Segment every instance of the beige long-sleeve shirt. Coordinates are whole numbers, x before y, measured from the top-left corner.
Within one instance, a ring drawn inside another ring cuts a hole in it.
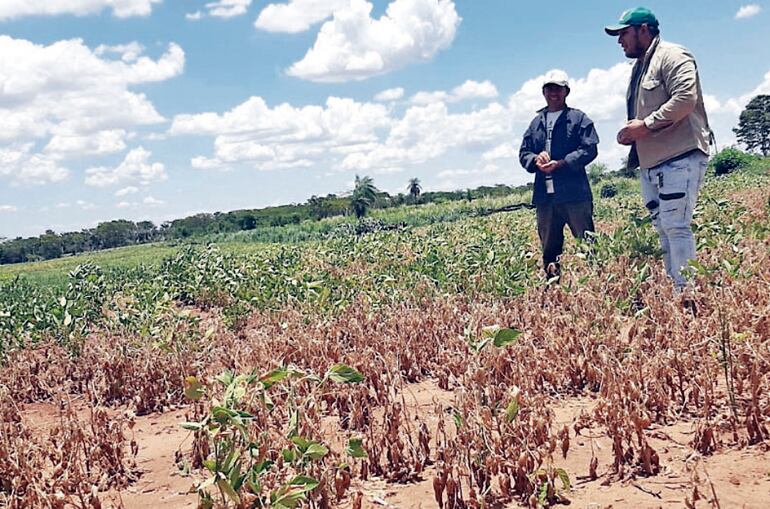
[[[641,71],[641,79],[634,98],[633,87],[629,86],[627,101],[635,101],[633,110],[637,119],[643,120],[648,128],[653,131],[651,135],[636,142],[640,168],[652,168],[678,156],[697,149],[708,155],[711,132],[709,127],[696,63],[692,54],[684,47],[663,41],[657,36],[643,58],[635,64],[634,74]]]

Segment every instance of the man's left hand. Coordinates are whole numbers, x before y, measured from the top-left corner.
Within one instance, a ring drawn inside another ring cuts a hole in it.
[[[629,145],[650,135],[652,131],[647,127],[643,120],[635,119],[627,122],[627,123],[619,132],[617,136],[617,141],[623,145]]]

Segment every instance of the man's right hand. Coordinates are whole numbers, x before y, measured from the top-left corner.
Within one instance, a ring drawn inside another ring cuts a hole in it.
[[[550,162],[551,160],[550,156],[547,151],[543,151],[536,156],[535,161],[537,167],[542,170],[544,166]]]

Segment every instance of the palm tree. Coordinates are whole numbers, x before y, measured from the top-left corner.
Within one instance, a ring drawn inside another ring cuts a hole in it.
[[[363,218],[368,210],[374,203],[376,198],[377,188],[374,186],[372,178],[367,176],[361,177],[357,175],[355,177],[355,186],[351,198],[351,206],[357,218],[359,219]]]
[[[422,190],[419,179],[415,177],[415,178],[410,179],[407,188],[408,192],[411,197],[413,202],[416,202],[420,195]]]

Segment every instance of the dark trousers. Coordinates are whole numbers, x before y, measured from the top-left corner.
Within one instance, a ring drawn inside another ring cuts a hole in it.
[[[558,276],[560,272],[559,258],[563,251],[564,235],[564,226],[568,225],[574,237],[582,240],[586,239],[586,232],[594,232],[593,213],[593,202],[589,200],[575,203],[543,203],[536,206],[538,232],[543,252],[543,260],[545,271],[550,276]]]

